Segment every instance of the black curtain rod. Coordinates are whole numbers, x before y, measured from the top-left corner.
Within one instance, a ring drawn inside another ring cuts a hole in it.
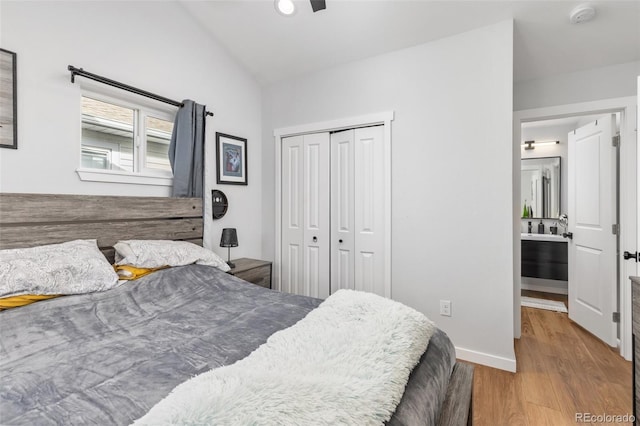
[[[108,78],[85,71],[81,68],[77,68],[69,64],[68,69],[71,73],[71,82],[75,83],[75,76],[80,76],[111,86],[130,92],[140,95],[165,103],[179,107],[185,106],[182,102],[178,102],[146,91],[124,84]],[[206,115],[210,116],[214,116],[213,112],[206,111]]]

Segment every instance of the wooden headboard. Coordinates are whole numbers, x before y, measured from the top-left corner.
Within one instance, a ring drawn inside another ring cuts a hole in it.
[[[118,240],[135,239],[155,239],[186,240],[202,245],[203,227],[202,210],[202,200],[197,198],[138,197],[40,194],[0,193],[0,249],[19,248],[58,243],[78,239],[97,239],[98,245],[109,261],[113,262],[114,253],[113,246]]]

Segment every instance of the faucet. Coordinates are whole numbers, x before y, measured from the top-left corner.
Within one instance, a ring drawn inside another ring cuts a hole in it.
[[[572,232],[567,232],[568,224],[568,217],[566,214],[562,214],[559,218],[560,225],[564,228],[564,232],[562,233],[562,237],[572,239],[573,235]]]

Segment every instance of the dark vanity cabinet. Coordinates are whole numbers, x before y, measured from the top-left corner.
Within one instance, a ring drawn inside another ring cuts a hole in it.
[[[566,242],[527,240],[521,240],[521,275],[527,277],[550,279],[568,281],[568,246]]]

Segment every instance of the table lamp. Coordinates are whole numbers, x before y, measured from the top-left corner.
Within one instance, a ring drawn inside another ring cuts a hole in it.
[[[221,247],[228,247],[228,259],[227,263],[232,269],[236,266],[230,260],[230,247],[238,247],[238,242],[237,233],[235,228],[223,228],[222,233],[220,244]]]

